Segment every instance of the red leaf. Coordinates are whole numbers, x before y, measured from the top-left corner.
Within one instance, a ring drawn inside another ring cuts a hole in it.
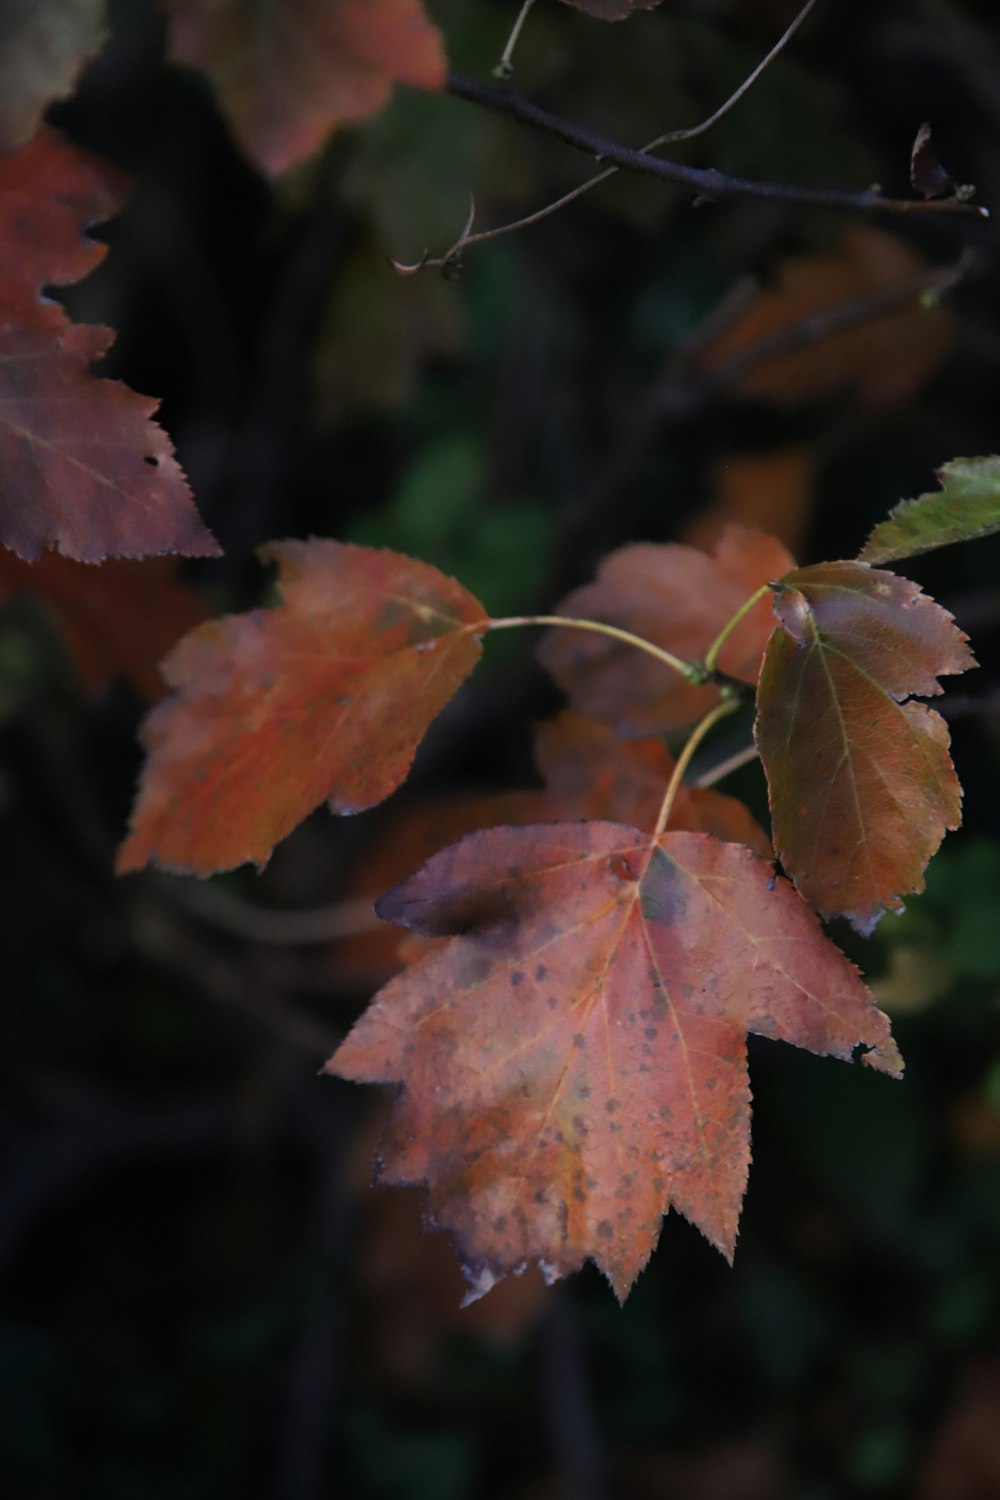
[[[939,675],[965,671],[976,663],[951,616],[909,581],[858,562],[836,562],[801,569],[782,580],[773,605],[781,623],[768,646],[758,691],[757,741],[768,778],[776,850],[802,895],[825,917],[844,914],[861,933],[870,933],[885,909],[900,910],[902,894],[923,889],[922,872],[946,832],[960,824],[962,794],[949,757],[949,735],[943,719],[923,705],[904,701],[910,696],[940,693]]]
[[[334,127],[373,115],[387,102],[396,83],[434,90],[444,82],[445,58],[441,35],[428,19],[420,0],[164,0],[168,19],[171,55],[176,61],[205,70],[218,90],[225,114],[239,144],[253,162],[268,174],[280,174],[317,150]]]
[[[83,562],[99,562],[109,555],[136,557],[154,553],[216,555],[220,548],[197,516],[185,478],[166,435],[151,419],[158,403],[91,373],[90,364],[105,353],[114,336],[109,329],[71,324],[59,304],[39,298],[45,284],[65,285],[80,279],[102,259],[106,249],[83,236],[84,227],[118,212],[126,194],[121,174],[65,142],[56,132],[44,129],[32,143],[13,155],[0,158],[0,240],[7,250],[0,272],[0,526],[0,541],[31,561],[49,547]]]
[[[593,619],[627,629],[687,660],[701,659],[725,624],[756,589],[794,568],[794,561],[777,540],[737,525],[725,529],[712,556],[683,545],[634,544],[611,553],[603,560],[595,581],[574,591],[559,605],[559,614]],[[540,647],[539,657],[580,712],[612,724],[619,734],[639,737],[661,733],[697,720],[719,699],[716,687],[691,685],[654,658],[600,636],[560,628],[550,632]],[[752,684],[756,681],[764,648],[774,622],[767,599],[763,599],[730,636],[717,663],[723,672]]]
[[[403,781],[427,727],[476,664],[487,612],[466,590],[428,565],[391,553],[332,541],[269,543],[259,554],[280,564],[282,605],[210,622],[188,635],[162,665],[174,695],[150,713],[142,733],[149,756],[133,815],[131,834],[119,854],[119,870],[133,870],[152,860],[171,870],[207,874],[249,861],[265,864],[274,846],[325,799],[334,813],[355,813],[384,799]]]
[[[60,628],[85,688],[96,695],[118,674],[126,676],[142,696],[153,701],[164,692],[158,664],[165,652],[187,631],[205,618],[207,612],[200,595],[177,579],[174,559],[112,560],[97,569],[49,553],[29,564],[8,551],[0,551],[0,604],[19,592],[32,593],[47,605]]]
[[[681,535],[685,543],[709,552],[729,525],[735,523],[761,530],[783,543],[792,555],[804,547],[816,502],[815,461],[809,449],[802,445],[771,450],[731,454],[713,463],[710,480],[715,502],[683,527]]]
[[[860,979],[789,885],[748,850],[696,833],[647,834],[610,822],[495,829],[472,835],[441,853],[380,903],[379,912],[424,934],[453,937],[388,984],[327,1066],[329,1072],[360,1081],[402,1083],[393,1126],[379,1158],[382,1182],[428,1184],[431,1222],[453,1234],[474,1299],[501,1277],[536,1261],[551,1281],[593,1258],[623,1298],[651,1253],[668,1207],[682,1211],[727,1257],[732,1257],[750,1157],[745,1032],[752,1031],[846,1059],[863,1042],[871,1066],[898,1076],[902,1066],[885,1016],[873,1006]]]
[[[536,729],[535,759],[546,785],[544,816],[560,820],[569,818],[616,821],[651,831],[655,826],[676,763],[661,739],[621,741],[607,727],[568,711]],[[741,801],[720,792],[680,787],[673,802],[668,828],[709,833],[723,840],[745,844],[767,860],[773,856],[770,841]]]
[[[606,727],[568,711],[536,729],[535,759],[546,787],[477,797],[453,796],[407,808],[386,825],[384,836],[361,853],[345,895],[351,899],[374,898],[409,875],[441,848],[468,833],[505,823],[533,823],[571,819],[614,820],[651,831],[655,827],[675,762],[661,740],[620,740]],[[766,859],[773,857],[769,839],[740,801],[715,791],[680,788],[674,800],[668,828],[711,833],[724,840],[745,844]],[[416,939],[388,921],[337,944],[337,972],[376,987],[426,949],[428,940]]]

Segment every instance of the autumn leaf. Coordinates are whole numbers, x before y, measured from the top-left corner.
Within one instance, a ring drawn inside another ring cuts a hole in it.
[[[602,561],[595,581],[572,592],[558,607],[558,613],[601,621],[627,630],[687,660],[700,660],[734,613],[762,585],[787,573],[795,562],[777,540],[736,525],[725,529],[712,556],[682,544],[635,544],[613,551]],[[547,634],[538,655],[579,712],[612,724],[619,734],[639,737],[668,731],[699,719],[719,699],[717,687],[691,685],[659,661],[605,637],[557,629]],[[769,602],[764,598],[729,637],[717,662],[720,671],[751,684],[756,682],[763,650],[774,624]]]
[[[72,93],[83,65],[104,41],[106,0],[14,0],[0,21],[0,152],[13,150],[26,144],[35,135],[47,105]]]
[[[26,148],[0,159],[0,352],[0,542],[32,561],[49,547],[82,562],[98,562],[110,555],[132,557],[169,552],[198,556],[218,554],[220,548],[197,516],[186,481],[166,434],[151,419],[159,403],[91,373],[91,363],[105,353],[114,336],[107,328],[72,324],[60,305],[42,296],[44,286],[75,283],[102,259],[106,248],[85,237],[84,228],[117,212],[125,199],[123,175],[65,141],[57,132],[45,128]]]
[[[148,759],[132,818],[132,832],[119,853],[119,871],[130,871],[152,861],[174,871],[207,874],[250,861],[265,864],[276,843],[325,800],[334,813],[355,813],[382,801],[404,780],[425,730],[480,658],[479,634],[488,626],[484,609],[467,591],[432,567],[397,554],[329,541],[271,543],[260,550],[261,559],[279,563],[282,604],[206,623],[185,638],[162,665],[173,694],[149,714],[142,733]]]
[[[619,21],[627,18],[637,11],[654,9],[661,0],[564,0],[565,3],[596,18],[608,21]]]
[[[814,457],[805,446],[791,446],[778,449],[732,454],[712,465],[711,482],[715,502],[681,529],[681,540],[706,552],[711,550],[732,523],[758,529],[776,538],[794,554],[804,547],[815,504]]]
[[[861,1043],[869,1066],[898,1076],[902,1066],[885,1016],[873,1006],[855,969],[830,942],[791,885],[747,849],[697,833],[649,834],[608,821],[487,830],[446,849],[379,903],[379,913],[426,935],[452,938],[389,982],[327,1066],[341,1078],[403,1085],[380,1157],[380,1181],[428,1185],[430,1225],[451,1232],[474,1299],[502,1277],[536,1261],[550,1281],[593,1259],[623,1298],[654,1248],[663,1214],[673,1205],[731,1259],[748,1171],[750,1102],[745,1036],[750,1031],[847,1059]]]
[[[653,831],[676,763],[662,740],[621,740],[606,726],[568,711],[536,727],[535,760],[545,786],[479,796],[454,794],[406,808],[387,822],[383,834],[361,851],[343,895],[350,900],[375,898],[410,874],[441,848],[469,833],[498,825],[576,819],[611,820]],[[667,828],[712,833],[718,838],[745,844],[765,859],[773,857],[769,839],[741,801],[715,791],[682,787],[677,790]],[[429,946],[429,939],[418,939],[387,920],[336,945],[335,961],[338,974],[375,985],[384,981]]]
[[[860,561],[878,564],[930,551],[943,546],[984,536],[1000,529],[1000,456],[961,458],[944,465],[937,473],[941,489],[901,503],[874,530],[859,555]]]
[[[349,867],[347,883],[337,892],[339,900],[375,902],[386,890],[420,867],[434,853],[468,833],[501,824],[534,822],[545,819],[545,794],[539,789],[483,794],[454,793],[419,800],[416,804],[391,809],[385,820],[363,844]],[[331,950],[332,966],[340,982],[370,993],[430,945],[430,940],[417,938],[392,923],[374,918],[370,927],[337,941]]]
[[[915,290],[911,306],[871,318],[859,325],[755,364],[738,382],[737,389],[747,397],[793,405],[852,390],[868,405],[878,406],[906,400],[924,385],[950,356],[956,341],[956,322],[948,306],[923,306]],[[758,341],[773,336],[849,302],[876,294],[927,273],[927,262],[915,249],[895,236],[867,225],[848,225],[842,232],[838,244],[826,252],[789,258],[778,264],[772,283],[700,357],[701,367],[711,373]]]
[[[786,576],[775,589],[774,608],[780,622],[768,646],[758,688],[756,738],[768,780],[776,852],[804,898],[825,917],[845,915],[860,932],[870,934],[885,909],[900,910],[903,894],[923,890],[923,870],[945,834],[961,822],[961,790],[950,759],[948,728],[939,714],[907,698],[940,693],[939,675],[963,672],[976,663],[952,617],[911,582],[858,562],[834,562],[804,568]]]
[[[621,740],[605,725],[568,711],[536,727],[534,758],[545,783],[544,812],[532,818],[608,820],[652,831],[656,826],[666,789],[675,768],[675,760],[661,739]],[[679,787],[671,807],[668,828],[709,833],[722,840],[744,843],[765,859],[773,857],[770,841],[744,804],[737,799],[710,789]]]
[[[280,174],[313,154],[335,127],[372,116],[388,101],[395,83],[433,90],[444,84],[445,58],[442,37],[426,16],[421,0],[163,0],[168,21],[171,58],[206,72],[215,86],[234,136],[248,157],[267,174]]]
[[[159,660],[182,635],[204,619],[208,611],[198,593],[177,579],[174,559],[111,559],[98,569],[49,553],[30,564],[8,551],[0,549],[0,605],[18,593],[30,593],[49,609],[62,634],[84,688],[93,695],[103,691],[118,674],[127,678],[143,698],[156,700],[164,688],[158,669]]]

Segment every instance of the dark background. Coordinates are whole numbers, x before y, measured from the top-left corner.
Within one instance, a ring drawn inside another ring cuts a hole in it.
[[[751,1045],[755,1159],[733,1271],[676,1215],[624,1310],[592,1269],[550,1291],[528,1276],[461,1313],[461,1279],[446,1243],[419,1235],[419,1194],[366,1187],[382,1100],[316,1073],[387,970],[383,939],[301,943],[302,913],[370,895],[361,862],[392,880],[418,861],[406,816],[432,795],[530,784],[530,720],[560,705],[522,638],[505,637],[429,738],[410,786],[382,809],[338,824],[322,812],[286,841],[261,877],[244,871],[208,886],[150,875],[115,882],[110,869],[134,787],[141,699],[125,681],[88,696],[43,605],[21,595],[0,614],[0,863],[4,894],[0,1202],[0,1470],[5,1500],[187,1500],[356,1496],[369,1500],[647,1496],[696,1500],[826,1500],[845,1495],[984,1500],[1000,1495],[1000,538],[909,565],[972,634],[983,668],[946,698],[968,818],[930,868],[928,892],[866,944],[834,932],[877,985],[909,1065],[902,1085],[763,1041]],[[113,41],[53,120],[136,177],[132,206],[106,230],[107,262],[66,300],[75,316],[120,330],[105,370],[163,398],[162,415],[226,558],[182,570],[213,612],[255,604],[267,585],[252,550],[269,537],[323,535],[393,545],[453,570],[496,611],[547,608],[623,540],[695,538],[722,502],[792,538],[802,561],[852,555],[890,504],[931,488],[937,464],[1000,445],[1000,296],[995,228],[956,217],[868,222],[936,265],[973,246],[978,260],[937,323],[852,358],[838,376],[834,349],[815,348],[808,400],[703,391],[692,368],[710,344],[705,321],[752,276],[772,285],[783,261],[799,260],[820,287],[858,219],[758,204],[701,207],[651,181],[622,178],[535,228],[470,252],[462,279],[397,278],[385,263],[447,248],[474,192],[483,227],[528,211],[583,179],[586,159],[447,96],[399,96],[386,113],[277,185],[267,185],[232,147],[205,81],[164,63],[164,35],[150,4],[118,4]],[[789,53],[686,159],[762,178],[908,193],[909,147],[926,119],[954,176],[1000,210],[1000,32],[990,0],[822,1]],[[518,82],[532,97],[631,144],[708,114],[773,42],[792,12],[776,0],[676,0],[614,28],[541,0],[517,50]],[[487,78],[517,9],[514,0],[430,0],[458,67]],[[763,811],[761,775],[750,767],[726,784]]]

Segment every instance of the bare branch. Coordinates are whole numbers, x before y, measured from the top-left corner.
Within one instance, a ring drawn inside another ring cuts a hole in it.
[[[659,179],[692,192],[698,203],[749,200],[785,203],[796,207],[846,211],[870,215],[949,215],[987,219],[990,211],[960,195],[939,199],[891,199],[875,188],[857,192],[738,178],[715,169],[694,167],[621,145],[538,107],[508,87],[493,87],[454,73],[449,74],[444,88],[453,95],[553,137],[601,162]]]
[[[443,255],[434,258],[426,251],[419,262],[409,265],[390,259],[393,268],[402,275],[413,275],[426,268],[441,268],[446,274],[449,267],[457,267],[464,251],[468,248],[532,226],[558,212],[619,172],[619,166],[612,166],[598,173],[543,207],[515,221],[475,234],[471,234],[473,213],[458,239]],[[818,0],[807,0],[772,48],[737,88],[712,114],[695,126],[677,129],[660,135],[641,148],[642,155],[666,145],[694,139],[704,134],[728,114],[779,55],[807,18]],[[508,51],[514,41],[533,0],[528,0],[508,44]],[[509,77],[510,71],[501,64],[496,76]]]

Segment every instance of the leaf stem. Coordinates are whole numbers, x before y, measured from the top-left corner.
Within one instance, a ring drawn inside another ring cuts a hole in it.
[[[663,800],[653,837],[658,839],[666,827],[686,771],[699,745],[718,721],[734,712],[739,705],[733,698],[725,698],[700,720],[692,732],[677,761]]]
[[[599,621],[555,615],[533,615],[489,620],[485,627],[488,631],[527,626],[552,627],[564,627],[598,634],[639,649],[668,666],[690,683],[698,683],[704,680],[700,668],[694,663],[687,662],[644,638],[627,631]]]
[[[500,59],[494,70],[494,76],[501,79],[508,79],[513,72],[512,54],[526,19],[534,4],[534,0],[525,0],[508,39]]]
[[[715,672],[719,655],[727,640],[743,620],[770,591],[770,584],[764,584],[754,592],[734,614],[719,633],[709,648],[704,659],[704,669],[709,676]]]

